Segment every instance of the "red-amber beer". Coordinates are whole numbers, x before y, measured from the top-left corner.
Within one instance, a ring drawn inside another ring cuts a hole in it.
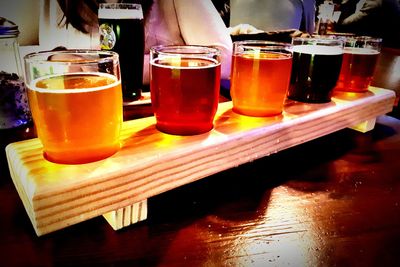
[[[121,83],[112,75],[93,73],[77,73],[40,78],[28,86],[28,97],[38,135],[43,145],[45,158],[52,162],[73,164],[84,163],[99,160],[114,154],[120,148],[119,135],[122,119],[122,96]]]
[[[250,116],[272,116],[281,114],[283,109],[284,102],[289,85],[292,62],[292,53],[288,50],[290,45],[286,44],[270,43],[238,42],[234,44],[234,52],[232,61],[231,84],[231,95],[233,103],[233,110],[238,113]]]
[[[152,106],[156,119],[156,126],[160,131],[171,134],[180,135],[190,135],[199,134],[210,131],[213,127],[213,121],[218,107],[221,71],[219,56],[219,50],[214,48],[190,46],[160,47],[152,48],[152,53],[150,77],[150,85]],[[216,57],[208,56],[213,54],[217,55]]]
[[[338,82],[335,90],[353,92],[363,92],[367,91],[370,84],[373,78],[374,73],[376,65],[378,60],[379,52],[373,49],[363,48],[352,48],[346,47],[344,51],[342,64]]]

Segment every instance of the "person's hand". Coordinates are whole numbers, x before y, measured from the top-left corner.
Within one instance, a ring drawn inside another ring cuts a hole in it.
[[[295,30],[294,32],[289,35],[293,38],[293,37],[297,37],[308,38],[312,36],[309,33],[300,31],[299,30]]]
[[[230,35],[250,34],[254,34],[263,32],[264,31],[260,30],[253,26],[249,24],[239,24],[232,27],[229,27],[228,29],[230,33]]]

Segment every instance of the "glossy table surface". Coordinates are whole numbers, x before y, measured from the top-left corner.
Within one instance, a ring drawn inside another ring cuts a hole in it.
[[[148,220],[115,232],[101,216],[41,237],[37,237],[9,175],[5,157],[1,153],[0,168],[0,266],[333,266],[398,266],[400,261],[400,117],[397,108],[389,116],[380,117],[374,129],[364,134],[346,129],[315,140],[231,169],[148,199]],[[399,65],[398,51],[389,51],[391,55],[384,55],[385,62],[381,62],[374,85],[400,91],[400,79],[395,75]],[[35,137],[32,127],[15,130],[0,131],[2,151],[8,142]],[[125,108],[125,120],[151,115],[151,105]]]

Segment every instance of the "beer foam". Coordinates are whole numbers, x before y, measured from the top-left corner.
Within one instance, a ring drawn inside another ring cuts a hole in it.
[[[344,49],[344,53],[350,54],[365,55],[376,55],[380,53],[379,51],[369,48],[357,48],[347,47]]]
[[[31,82],[28,86],[29,90],[30,90],[42,93],[66,94],[69,93],[83,93],[99,91],[111,88],[119,85],[122,82],[114,76],[106,73],[90,72],[82,72],[78,73],[73,73],[59,74],[44,76],[31,81]],[[72,89],[66,88],[41,88],[36,86],[38,82],[55,77],[66,76],[71,76],[74,75],[84,75],[101,76],[109,78],[115,81],[112,83],[107,85],[90,88],[76,88]]]
[[[184,57],[183,60],[191,60],[189,59],[201,60],[206,61],[211,64],[208,64],[204,66],[200,66],[196,64],[191,64],[191,62],[189,62],[188,66],[181,66],[180,63],[182,59],[182,58],[174,56],[161,56],[159,57],[151,60],[151,65],[152,65],[164,68],[169,68],[190,69],[202,69],[211,68],[220,65],[221,63],[216,60],[216,59],[204,57],[198,57],[192,58],[188,57]],[[170,63],[169,65],[156,63],[160,61],[162,62],[166,62]]]
[[[293,57],[292,56],[292,55],[288,53],[277,52],[271,51],[265,52],[261,52],[258,50],[254,50],[256,51],[246,51],[235,54],[234,56],[239,56],[243,58],[250,59],[272,60],[276,61],[281,60],[287,60]]]
[[[101,19],[143,19],[143,13],[141,9],[99,9],[98,12],[98,17]]]
[[[315,54],[320,55],[338,55],[343,54],[343,49],[340,47],[334,46],[330,46],[310,45],[296,45],[294,46],[293,47],[293,52],[315,55]]]

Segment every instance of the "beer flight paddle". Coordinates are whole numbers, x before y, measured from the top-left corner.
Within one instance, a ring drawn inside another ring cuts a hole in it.
[[[331,103],[321,104],[313,104],[289,101],[282,116],[268,117],[253,117],[240,115],[232,111],[232,101],[220,103],[214,121],[214,128],[207,133],[188,136],[170,135],[155,129],[156,121],[154,117],[149,117],[123,122],[120,140],[122,146],[118,152],[105,159],[85,164],[58,164],[47,161],[43,156],[43,147],[37,138],[9,144],[6,151],[11,177],[37,234],[42,235],[103,215],[107,218],[115,230],[125,227],[147,216],[146,200],[156,195],[206,177],[213,180],[213,174],[253,161],[348,127],[365,132],[373,128],[376,117],[392,110],[395,97],[395,91],[370,87],[368,94],[358,94],[349,98],[344,94],[334,94]]]
[[[332,91],[340,72],[343,55],[342,43],[310,39],[291,44],[277,43],[250,43],[240,47],[233,60],[232,91],[233,101],[219,104],[220,74],[220,50],[205,46],[158,46],[151,49],[151,101],[155,116],[131,121],[122,122],[123,99],[118,54],[111,51],[72,51],[35,53],[26,57],[29,94],[39,138],[10,144],[6,149],[11,176],[38,235],[45,234],[103,214],[116,230],[135,222],[126,218],[144,219],[147,215],[147,198],[216,173],[348,127],[365,132],[372,129],[377,116],[387,113],[393,108],[394,92],[377,88],[369,88],[369,94],[360,94],[350,99]],[[263,94],[261,87],[267,87],[271,91],[278,90],[279,94]],[[242,110],[236,101],[240,98],[247,106]],[[251,91],[244,85],[249,79],[253,79]],[[255,72],[248,67],[252,64],[260,66]],[[287,91],[289,102],[284,103]]]

